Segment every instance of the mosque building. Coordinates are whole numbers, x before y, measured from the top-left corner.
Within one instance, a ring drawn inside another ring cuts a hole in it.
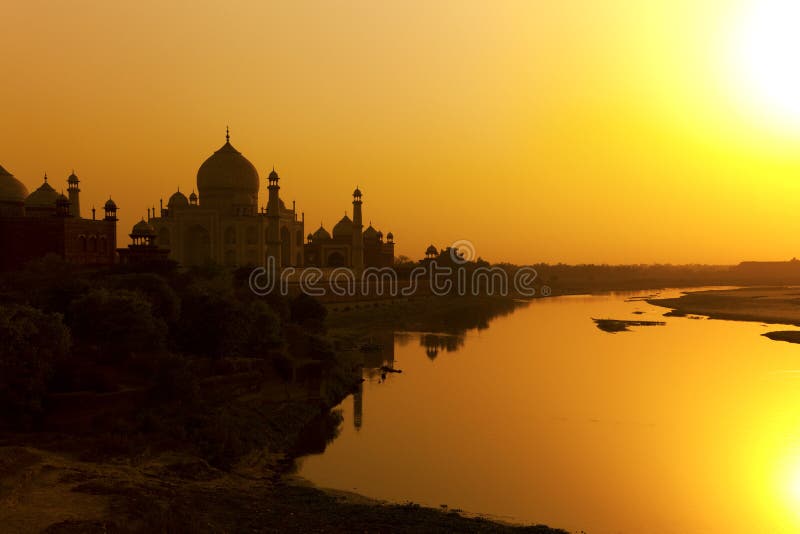
[[[58,192],[51,186],[46,175],[41,186],[29,195],[26,186],[0,165],[0,250],[4,251],[0,257],[0,270],[17,269],[29,261],[51,254],[57,255],[70,263],[81,265],[110,265],[116,262],[116,239],[117,205],[111,198],[104,204],[104,216],[98,219],[93,207],[91,220],[82,217],[80,205],[80,181],[73,171],[66,180],[68,196]]]
[[[197,193],[193,192],[188,197],[179,190],[170,197],[165,207],[149,210],[147,223],[153,228],[158,246],[169,249],[169,258],[185,266],[194,266],[212,262],[228,266],[264,265],[271,256],[278,266],[356,267],[392,265],[394,254],[393,236],[389,233],[385,243],[382,234],[370,226],[363,231],[361,207],[361,193],[357,188],[353,196],[353,220],[346,216],[333,228],[332,236],[322,227],[308,237],[308,243],[304,243],[304,215],[298,215],[295,202],[289,209],[280,197],[280,178],[274,167],[267,177],[267,199],[265,207],[259,207],[260,178],[256,167],[230,143],[230,134],[226,131],[226,143],[201,165],[197,173]]]

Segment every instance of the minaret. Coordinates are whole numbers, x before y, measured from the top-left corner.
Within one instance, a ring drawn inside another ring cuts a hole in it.
[[[105,214],[104,220],[106,221],[117,222],[117,214],[118,208],[115,202],[109,197],[104,206],[104,210]]]
[[[279,177],[273,166],[273,168],[268,178],[268,191],[267,218],[268,222],[267,233],[267,256],[275,258],[275,264],[278,268],[282,265],[281,258],[281,248],[279,222],[280,224]]]
[[[353,268],[360,269],[364,267],[363,237],[362,210],[362,193],[357,187],[353,193],[353,232],[352,255],[352,260]]]
[[[79,218],[81,217],[79,195],[80,191],[79,186],[79,180],[73,169],[67,180],[68,184],[68,195],[70,203],[70,214],[72,217]]]

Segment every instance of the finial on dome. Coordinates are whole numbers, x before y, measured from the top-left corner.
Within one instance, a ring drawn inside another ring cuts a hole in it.
[[[226,126],[226,142],[229,142],[230,138],[229,132],[229,128],[230,127]]]
[[[48,180],[47,174],[45,171],[44,177],[44,181],[47,182]]]

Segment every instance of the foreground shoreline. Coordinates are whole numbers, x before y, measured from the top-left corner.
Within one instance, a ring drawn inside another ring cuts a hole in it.
[[[511,526],[478,517],[464,517],[455,512],[422,507],[414,503],[390,504],[317,488],[272,475],[257,467],[229,472],[214,469],[201,460],[170,454],[138,461],[122,460],[100,463],[78,461],[67,455],[26,447],[1,447],[0,452],[0,517],[5,532],[87,533],[114,532],[349,532],[357,531],[400,532],[439,531],[483,532],[528,532],[538,534],[565,533],[543,526]]]
[[[350,392],[360,377],[360,368],[352,358],[361,353],[354,349],[371,330],[405,324],[412,313],[416,322],[426,318],[434,326],[463,330],[488,321],[496,314],[509,312],[521,304],[508,299],[469,299],[465,301],[428,300],[400,305],[392,312],[377,313],[374,309],[353,311],[350,318],[369,326],[358,332],[345,328],[331,328],[339,356],[325,374],[324,395],[306,394],[297,386],[265,382],[255,392],[234,380],[224,388],[223,394],[206,408],[225,410],[227,419],[244,423],[236,435],[220,434],[222,440],[253,440],[252,449],[226,468],[199,453],[190,443],[171,442],[160,434],[127,434],[108,429],[95,435],[72,429],[0,434],[0,523],[7,532],[89,533],[100,532],[388,532],[450,531],[473,532],[530,532],[540,534],[566,534],[562,531],[540,525],[515,525],[446,508],[436,509],[413,503],[389,503],[350,493],[316,487],[292,475],[296,444],[307,427],[314,429]],[[255,367],[253,379],[260,377]],[[466,306],[474,315],[464,313]]]

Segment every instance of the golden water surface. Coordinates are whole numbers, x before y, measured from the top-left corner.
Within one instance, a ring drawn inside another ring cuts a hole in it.
[[[543,298],[512,314],[492,321],[488,329],[468,331],[464,340],[435,338],[416,333],[396,334],[393,364],[404,373],[388,375],[385,380],[371,372],[360,396],[343,401],[344,422],[341,433],[322,454],[301,459],[300,475],[320,486],[354,491],[374,498],[457,508],[506,520],[544,524],[587,533],[776,533],[800,531],[800,345],[768,340],[760,333],[792,327],[703,319],[660,317],[666,311],[624,295]],[[629,332],[610,334],[596,329],[591,317],[668,321],[666,326],[635,327]],[[357,429],[353,408],[359,412]]]

